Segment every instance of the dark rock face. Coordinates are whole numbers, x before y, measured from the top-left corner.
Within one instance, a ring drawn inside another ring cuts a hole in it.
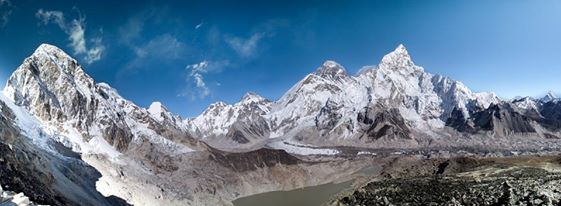
[[[499,136],[508,136],[516,133],[523,134],[536,133],[536,125],[540,125],[548,130],[555,132],[561,130],[561,102],[552,101],[541,104],[537,104],[537,108],[515,109],[515,104],[521,100],[515,100],[512,102],[504,102],[497,104],[491,104],[488,108],[484,109],[479,108],[471,111],[470,117],[466,119],[460,110],[454,109],[450,118],[447,119],[446,126],[452,127],[461,132],[465,132],[474,133],[480,131],[492,131]],[[545,132],[543,134],[545,138],[559,138],[551,133]]]
[[[318,130],[328,132],[334,128],[339,121],[343,115],[338,113],[338,110],[342,108],[342,105],[338,105],[335,101],[327,100],[324,106],[320,110],[319,114],[315,117],[315,124]]]
[[[480,111],[473,112],[470,118],[463,120],[463,113],[455,109],[452,113],[452,117],[447,120],[446,125],[454,128],[461,132],[476,132],[480,130],[489,131],[493,131],[496,135],[503,136],[507,136],[514,133],[535,133],[536,131],[532,123],[535,119],[515,111],[510,103],[491,104],[488,108]]]
[[[510,104],[504,103],[500,104],[492,105],[484,111],[478,112],[473,115],[473,120],[475,127],[480,128],[484,130],[493,130],[500,135],[505,136],[511,133],[533,133],[536,131],[530,123],[532,119],[517,112],[513,110]]]
[[[408,139],[412,138],[409,136],[410,132],[408,128],[405,123],[405,121],[399,112],[399,110],[395,108],[371,107],[366,107],[362,112],[357,115],[357,121],[362,123],[363,128],[365,128],[365,134],[360,138],[366,137],[370,140],[375,140],[379,139],[383,137],[392,138],[403,138]]]
[[[271,149],[264,148],[248,152],[240,153],[234,153],[226,152],[210,148],[210,158],[225,167],[230,168],[235,171],[240,172],[249,171],[254,170],[259,168],[272,167],[279,164],[286,165],[293,165],[302,161],[283,150],[279,150]]]
[[[0,143],[0,152],[3,154],[0,162],[0,183],[4,188],[8,188],[11,190],[25,193],[28,196],[36,202],[44,204],[61,205],[70,202],[70,201],[54,191],[51,185],[54,181],[54,177],[50,174],[46,174],[41,171],[46,168],[43,166],[31,164],[32,165],[25,165],[30,162],[35,161],[41,161],[40,157],[35,155],[31,156],[26,154],[27,151],[22,150],[13,145],[11,145]]]
[[[237,130],[230,130],[230,131],[227,135],[227,136],[233,138],[231,139],[241,144],[245,144],[250,142],[249,141],[244,135],[241,131]]]
[[[474,126],[472,122],[468,122],[466,117],[463,112],[456,107],[452,110],[450,117],[446,120],[446,126],[452,127],[456,129],[461,132],[474,132]]]
[[[539,122],[541,125],[553,131],[559,131],[561,128],[561,102],[550,101],[550,102],[545,103],[541,106],[540,113],[543,118]]]

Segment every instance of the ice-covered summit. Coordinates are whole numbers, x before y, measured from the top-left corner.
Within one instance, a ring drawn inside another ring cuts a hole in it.
[[[268,101],[267,99],[253,92],[249,92],[245,94],[240,101],[240,103],[250,104],[251,103],[257,103],[261,102]]]
[[[549,91],[545,96],[540,99],[540,101],[544,102],[545,103],[556,100],[558,99],[554,92],[553,91]]]
[[[157,101],[152,103],[151,104],[148,109],[148,111],[152,116],[158,120],[162,121],[165,113],[168,112],[167,108],[163,106],[164,105],[160,102]]]
[[[348,74],[347,73],[343,66],[336,62],[331,60],[327,60],[313,73],[317,75],[326,78],[333,78],[339,76],[345,76]]]
[[[395,50],[385,55],[382,59],[379,66],[382,68],[391,68],[395,69],[406,68],[410,68],[415,66],[407,50],[403,44],[400,44]]]

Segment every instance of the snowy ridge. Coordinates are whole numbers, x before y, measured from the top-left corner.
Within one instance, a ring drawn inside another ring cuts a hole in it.
[[[361,137],[367,128],[356,119],[358,114],[368,107],[379,105],[389,108],[397,108],[409,127],[420,132],[443,128],[447,119],[451,117],[453,110],[460,110],[463,114],[465,119],[469,118],[471,111],[477,108],[485,108],[492,104],[501,101],[494,93],[474,93],[461,83],[445,77],[424,72],[423,68],[415,65],[404,45],[399,45],[396,49],[383,57],[377,66],[366,66],[355,76],[350,76],[342,65],[330,60],[326,61],[314,72],[308,75],[296,84],[277,101],[269,103],[268,107],[260,110],[261,118],[269,124],[271,130],[267,137],[262,135],[261,139],[278,138],[294,138],[304,131],[315,133],[320,136],[326,136],[335,141],[343,140],[354,141]],[[246,122],[252,119],[238,119],[237,117],[248,111],[235,109],[236,105],[242,104],[243,100],[233,105],[228,105],[224,103],[217,103],[212,105],[201,115],[185,123],[191,128],[197,128],[203,136],[225,136],[236,122]]]
[[[184,121],[184,123],[191,133],[195,136],[208,141],[216,140],[220,142],[225,141],[236,144],[240,142],[245,143],[251,142],[257,137],[267,136],[270,130],[268,122],[262,116],[271,110],[271,102],[268,100],[254,93],[250,92],[243,96],[240,101],[233,105],[229,105],[223,102],[219,102],[212,104],[198,117]]]

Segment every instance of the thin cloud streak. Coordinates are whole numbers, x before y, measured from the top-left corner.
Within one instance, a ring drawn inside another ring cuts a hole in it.
[[[101,37],[97,37],[90,39],[91,44],[91,48],[87,48],[85,33],[85,24],[86,26],[85,18],[81,17],[73,19],[69,22],[67,22],[64,16],[64,13],[60,11],[46,11],[40,8],[35,15],[41,22],[44,25],[51,23],[55,24],[64,32],[68,35],[68,39],[70,42],[69,46],[72,48],[75,55],[83,55],[86,63],[90,64],[97,61],[101,59],[101,57],[105,50],[105,46],[103,45],[103,41]]]

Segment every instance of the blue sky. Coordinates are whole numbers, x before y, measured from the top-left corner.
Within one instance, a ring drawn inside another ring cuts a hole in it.
[[[402,43],[407,47],[415,62],[427,71],[448,76],[463,82],[474,91],[495,91],[500,97],[509,98],[520,95],[539,96],[550,90],[561,92],[561,1],[467,1],[453,0],[431,1],[188,1],[76,1],[0,0],[0,79],[3,83],[14,69],[43,42],[58,46],[79,60],[89,74],[98,82],[106,82],[116,88],[122,96],[146,108],[152,101],[161,101],[172,111],[186,117],[198,115],[208,104],[218,101],[234,103],[250,90],[274,101],[294,84],[328,59],[338,61],[351,73],[357,72],[362,66],[377,64],[383,55]]]

